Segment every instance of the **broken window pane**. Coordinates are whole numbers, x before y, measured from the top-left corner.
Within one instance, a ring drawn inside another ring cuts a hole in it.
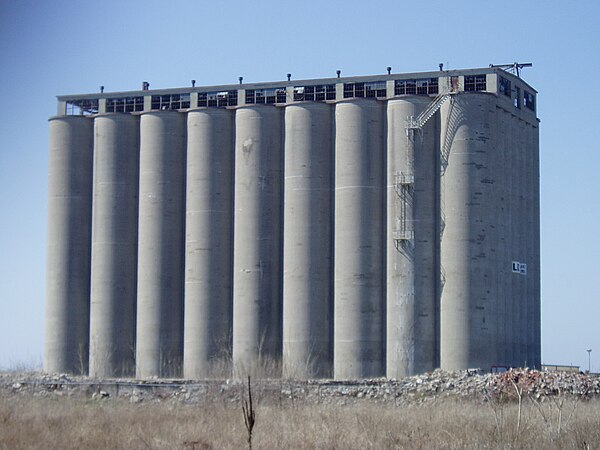
[[[422,79],[395,80],[394,91],[395,95],[436,95],[438,92],[438,78],[425,78]]]
[[[286,88],[271,88],[269,89],[262,89],[246,90],[246,104],[267,104],[282,103],[286,103]]]
[[[98,107],[99,99],[83,99],[81,100],[71,100],[66,102],[66,115],[90,115],[98,113]]]
[[[329,85],[299,86],[294,87],[294,101],[314,101],[335,100],[335,84],[331,84]]]
[[[357,97],[357,98],[366,97],[376,98],[377,97],[381,98],[387,96],[386,85],[386,81],[378,81],[374,82],[370,82],[344,83],[344,98],[348,98]]]
[[[172,110],[185,109],[190,108],[190,93],[184,94],[176,94],[156,95],[152,96],[151,109],[154,110]]]

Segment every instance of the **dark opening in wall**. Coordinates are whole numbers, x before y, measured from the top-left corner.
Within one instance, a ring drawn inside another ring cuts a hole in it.
[[[521,109],[521,90],[517,85],[515,88],[515,97],[513,101],[516,108]]]
[[[535,98],[534,94],[529,92],[526,90],[524,90],[523,99],[523,105],[529,109],[533,111],[535,111]]]
[[[512,96],[511,83],[510,81],[506,79],[501,76],[499,76],[499,91],[500,93],[506,95],[504,96],[510,97]]]
[[[399,80],[395,80],[394,87],[394,95],[434,95],[438,93],[438,78],[428,78],[426,79],[417,79]]]

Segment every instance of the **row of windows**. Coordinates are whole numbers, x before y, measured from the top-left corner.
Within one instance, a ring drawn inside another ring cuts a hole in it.
[[[438,93],[438,78],[430,78],[428,79],[419,79],[399,80],[395,80],[394,91],[395,95],[429,95]]]
[[[156,95],[152,96],[151,107],[152,110],[170,110],[185,109],[190,108],[190,94],[168,94],[166,95]]]
[[[259,89],[245,90],[245,98],[246,104],[263,104],[286,103],[286,87],[281,88]]]
[[[439,93],[438,78],[433,78],[420,79],[394,80],[394,95],[435,95]],[[379,98],[387,97],[386,81],[345,83],[343,92],[344,98],[360,98],[364,97]],[[295,86],[293,90],[293,101],[323,101],[336,99],[336,85],[331,83],[326,85]],[[278,88],[252,89],[245,90],[245,104],[271,104],[287,102],[287,91],[285,87]],[[231,91],[199,92],[197,106],[202,107],[225,107],[238,105],[238,90]],[[523,106],[535,112],[535,95],[525,90],[521,101],[521,89],[515,85],[515,97],[513,94],[511,81],[500,76],[498,85],[499,93],[513,99],[514,106],[519,109]],[[151,96],[151,110],[174,110],[190,108],[190,94],[179,94],[155,95]],[[140,112],[144,110],[144,97],[138,96],[106,99],[106,112]],[[86,115],[97,114],[99,110],[99,99],[85,99],[66,101],[66,115]],[[486,91],[486,75],[464,76],[464,91]]]
[[[197,106],[202,107],[219,107],[236,106],[238,103],[238,92],[235,90],[231,91],[212,92],[202,93],[198,93],[198,97]]]
[[[144,98],[141,96],[137,96],[135,97],[111,98],[106,98],[106,112],[138,112],[143,111],[144,107]]]
[[[387,97],[387,90],[385,81],[378,81],[374,82],[344,83],[344,98],[348,98],[359,97],[357,98],[367,97],[376,98]]]
[[[523,93],[523,97],[521,99],[521,88],[515,85],[515,91],[514,98],[512,92],[511,85],[510,81],[500,76],[499,79],[499,93],[513,99],[513,103],[515,108],[519,109],[523,106],[535,112],[535,98],[534,94],[529,92],[525,90]]]
[[[336,100],[336,89],[335,84],[330,84],[328,85],[302,86],[294,87],[294,101],[313,101]]]
[[[99,103],[98,99],[85,99],[81,100],[74,100],[66,102],[66,115],[88,115],[97,114],[99,110]]]
[[[464,76],[464,91],[486,91],[486,75],[476,75],[472,76]]]

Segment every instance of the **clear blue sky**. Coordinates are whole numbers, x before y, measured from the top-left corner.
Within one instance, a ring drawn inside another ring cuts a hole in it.
[[[294,78],[331,77],[340,68],[345,76],[383,73],[388,65],[396,72],[435,70],[440,61],[449,69],[487,67],[489,63],[534,62],[534,67],[524,71],[524,78],[539,91],[538,114],[541,120],[542,332],[543,362],[573,364],[587,368],[587,349],[592,347],[592,370],[600,371],[599,296],[600,226],[600,80],[600,4],[597,0],[468,2],[464,0],[416,2],[382,0],[378,2],[338,1],[305,2],[280,0],[252,1],[88,1],[2,0],[0,10],[0,367],[41,363],[43,349],[46,219],[47,209],[47,118],[56,112],[55,95],[96,92],[101,84],[109,91],[139,89],[144,79],[154,88],[187,86],[195,78],[199,85],[236,82],[239,75],[247,82],[281,80],[291,71]]]

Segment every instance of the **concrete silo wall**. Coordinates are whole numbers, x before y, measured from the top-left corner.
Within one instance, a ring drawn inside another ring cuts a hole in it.
[[[140,119],[140,180],[137,309],[136,374],[140,378],[156,376],[180,376],[183,353],[183,294],[185,171],[186,133],[185,115],[174,111],[143,113]]]
[[[137,265],[137,226],[139,177],[139,117],[125,114],[111,114],[95,117],[94,122],[94,164],[91,285],[90,336],[90,375],[100,377],[133,375],[135,368],[135,316]]]
[[[281,291],[282,233],[282,110],[271,106],[261,105],[241,108],[236,111],[235,126],[235,172],[234,227],[233,286],[233,362],[238,374],[243,374],[255,370],[258,363],[281,359],[282,345]]]
[[[231,347],[232,323],[233,175],[234,148],[233,111],[222,109],[205,109],[188,112],[187,156],[185,295],[184,377],[189,378],[210,376],[228,358]]]
[[[384,245],[384,183],[383,166],[384,122],[383,107],[381,103],[367,100],[354,100],[337,103],[335,113],[335,186],[334,315],[334,377],[340,379],[383,376],[385,372],[384,345],[385,330]]]
[[[437,148],[438,130],[436,121],[432,120],[420,131],[406,133],[406,121],[409,116],[416,117],[428,104],[430,99],[417,97],[388,100],[387,111],[387,258],[386,270],[387,292],[386,322],[387,338],[387,377],[397,378],[433,370],[437,365],[437,306],[436,293],[439,268],[437,261],[437,203],[438,153]]]
[[[283,295],[283,362],[286,375],[303,378],[326,377],[332,375],[331,311],[334,302],[331,289],[332,276],[332,180],[333,145],[332,130],[333,105],[309,102],[295,105],[288,105],[285,109],[285,161]]]
[[[47,257],[47,277],[44,369],[48,372],[86,373],[88,366],[89,334],[90,263],[91,249],[93,137],[93,120],[83,117],[54,117],[50,120]]]
[[[444,115],[453,108],[453,135],[449,151],[448,164],[442,177],[444,185],[445,225],[441,241],[441,265],[446,277],[440,299],[440,364],[443,369],[456,370],[471,367],[480,367],[488,371],[495,361],[492,343],[495,315],[488,280],[496,273],[491,253],[493,242],[490,238],[495,222],[493,210],[490,206],[493,201],[493,186],[486,181],[493,178],[494,167],[491,163],[495,149],[492,123],[495,119],[496,100],[493,95],[471,93],[457,96],[452,105],[442,109],[441,122],[448,121]]]

